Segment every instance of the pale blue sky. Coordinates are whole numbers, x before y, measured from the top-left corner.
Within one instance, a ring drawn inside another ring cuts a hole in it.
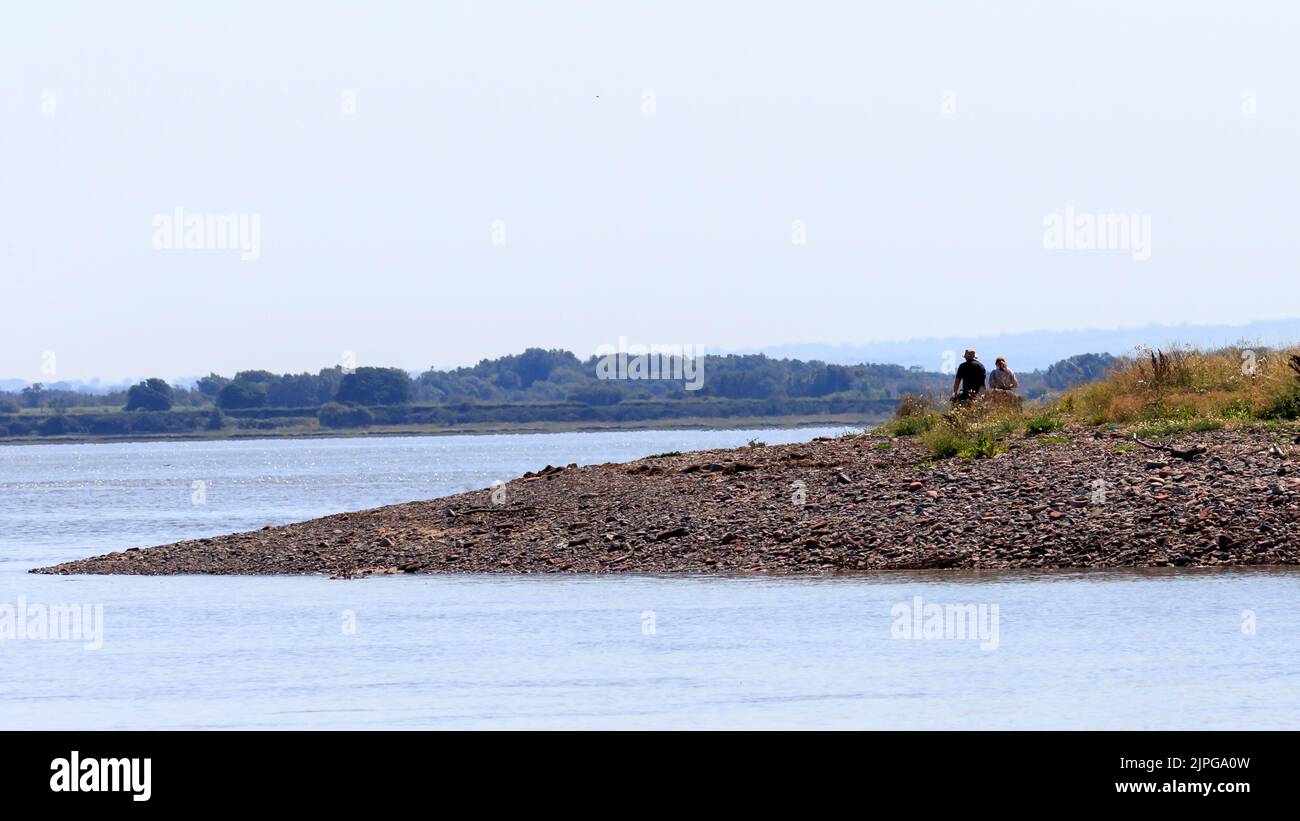
[[[1295,47],[1300,11],[1294,3],[1093,2],[705,3],[234,3],[8,4],[0,15],[0,305],[0,376],[38,380],[321,368],[354,350],[359,364],[457,365],[538,345],[590,353],[603,342],[701,343],[713,349],[797,342],[837,342],[1169,322],[1234,322],[1299,316],[1300,60]],[[261,259],[242,263],[237,252],[155,252],[151,219],[180,205],[185,211],[261,214]],[[1043,217],[1065,209],[1151,215],[1151,260],[1136,263],[1128,253],[1045,250]],[[805,221],[807,245],[791,243],[792,221]],[[41,374],[43,352],[56,353],[57,374]],[[491,243],[493,221],[505,222],[506,245]],[[342,92],[356,93],[356,114],[341,112]],[[644,91],[655,92],[656,113],[642,113]],[[956,113],[943,113],[944,92],[954,93]]]

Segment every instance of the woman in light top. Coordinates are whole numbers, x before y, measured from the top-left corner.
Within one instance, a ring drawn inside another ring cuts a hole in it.
[[[1004,357],[998,357],[995,362],[996,368],[989,373],[988,381],[989,387],[994,390],[1010,391],[1019,387],[1019,383],[1014,372],[1010,370]]]

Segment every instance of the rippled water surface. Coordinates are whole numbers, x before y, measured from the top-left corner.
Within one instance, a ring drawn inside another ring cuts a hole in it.
[[[0,639],[0,728],[413,728],[508,727],[909,728],[1300,728],[1300,572],[1283,570],[971,574],[939,572],[824,578],[382,576],[349,582],[310,577],[50,577],[27,574],[29,568],[130,546],[143,546],[457,492],[551,464],[623,461],[658,452],[741,445],[756,437],[774,445],[839,431],[805,429],[789,431],[694,431],[0,447],[0,634],[7,606],[71,604],[103,607],[102,648],[86,650],[84,640]],[[899,638],[919,602],[923,629],[927,605],[983,605],[985,638]]]

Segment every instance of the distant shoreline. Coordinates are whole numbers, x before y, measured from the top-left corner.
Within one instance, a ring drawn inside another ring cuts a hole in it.
[[[332,430],[227,430],[213,432],[107,435],[78,434],[63,436],[0,437],[0,446],[169,442],[242,441],[290,439],[316,439],[566,433],[571,432],[772,429],[831,427],[865,427],[879,424],[886,417],[855,414],[828,414],[821,416],[791,416],[696,418],[666,418],[625,422],[545,422],[500,424],[488,423],[471,423],[460,425],[377,426],[370,428],[352,428]]]

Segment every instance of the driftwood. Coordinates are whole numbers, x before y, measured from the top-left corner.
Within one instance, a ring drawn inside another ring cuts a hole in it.
[[[508,506],[503,504],[486,507],[454,508],[447,508],[446,515],[451,518],[480,513],[509,514],[533,512],[537,510],[537,506]]]
[[[1196,445],[1189,449],[1185,450],[1176,449],[1168,445],[1154,444],[1150,444],[1144,441],[1134,434],[1133,438],[1139,444],[1148,449],[1167,452],[1173,457],[1189,462],[1206,452],[1206,448],[1200,445]]]

